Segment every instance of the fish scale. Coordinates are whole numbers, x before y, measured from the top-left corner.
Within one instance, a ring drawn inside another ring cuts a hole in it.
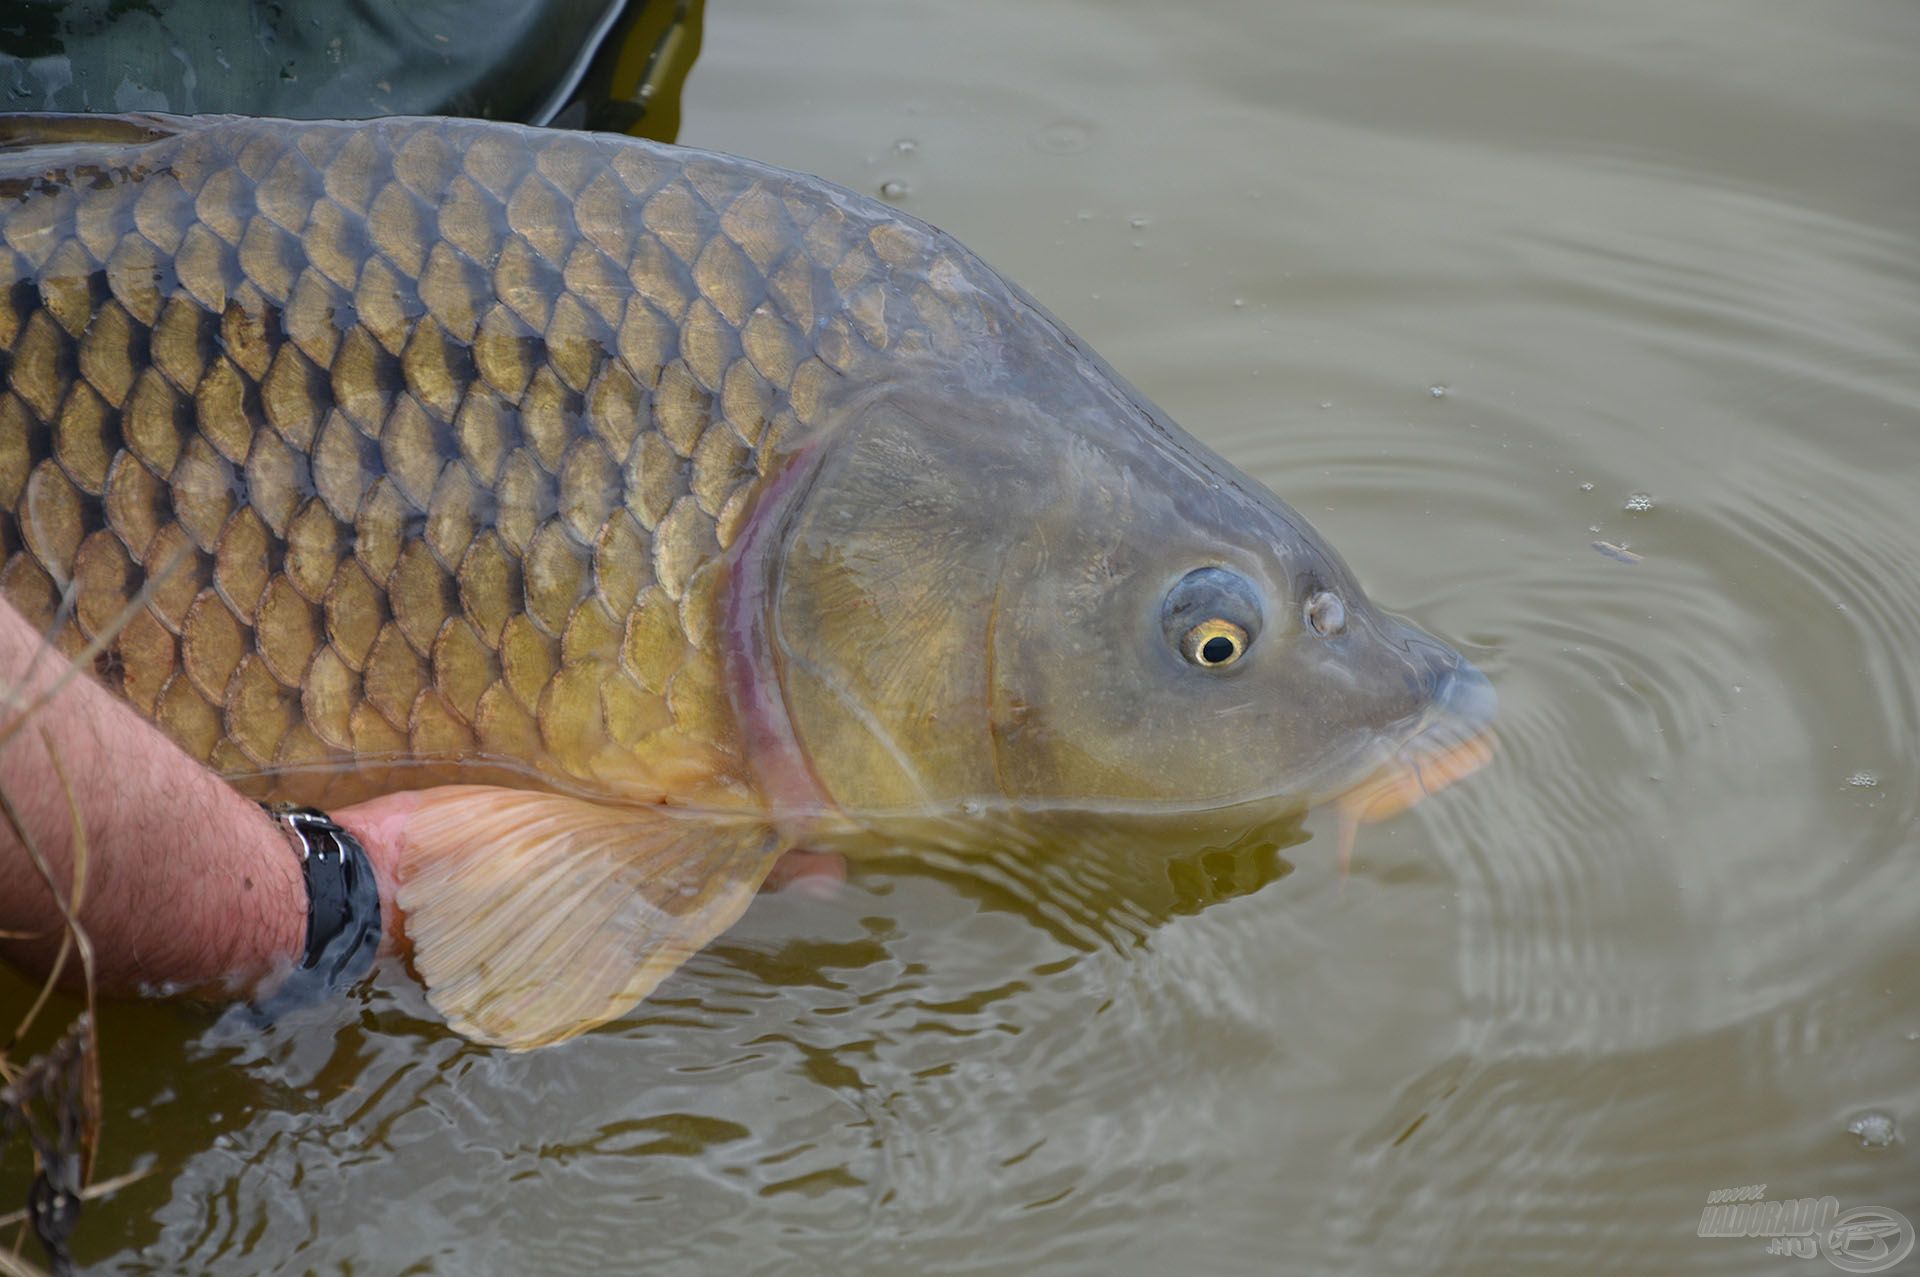
[[[664,790],[668,776],[701,771],[716,792],[739,794],[747,782],[721,672],[715,616],[725,559],[771,469],[822,416],[842,380],[879,352],[955,346],[982,321],[983,268],[937,232],[863,208],[836,188],[751,163],[640,142],[438,119],[345,124],[84,120],[30,121],[26,140],[63,143],[50,152],[0,151],[0,555],[0,591],[71,654],[105,634],[102,676],[192,755],[235,777],[296,771],[337,776],[347,764],[493,757],[599,787]],[[143,587],[151,597],[115,637],[111,627]]]
[[[1492,687],[1449,647],[1379,609],[1300,516],[1183,432],[1045,312],[947,237],[849,191],[745,161],[635,141],[439,119],[324,123],[154,117],[0,117],[0,590],[71,653],[95,647],[100,675],[195,755],[262,792],[329,804],[411,786],[392,902],[431,1003],[463,1034],[518,1049],[556,1042],[623,1014],[738,918],[787,852],[1044,854],[1062,834],[1169,852],[1240,844],[1321,799],[1342,801],[1342,835],[1480,767],[1491,754]]]

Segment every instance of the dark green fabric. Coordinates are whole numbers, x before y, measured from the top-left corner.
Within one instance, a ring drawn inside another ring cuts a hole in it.
[[[13,0],[0,6],[0,101],[10,110],[216,112],[307,118],[353,118],[397,114],[449,114],[543,123],[558,111],[622,9],[622,0]]]

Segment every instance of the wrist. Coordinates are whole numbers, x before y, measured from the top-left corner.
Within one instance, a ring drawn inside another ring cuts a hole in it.
[[[305,935],[300,958],[274,991],[254,1007],[262,1021],[270,1021],[289,1010],[329,999],[353,987],[370,971],[381,941],[381,905],[376,876],[363,847],[355,835],[319,809],[286,804],[263,805],[287,835],[301,869],[307,895]]]

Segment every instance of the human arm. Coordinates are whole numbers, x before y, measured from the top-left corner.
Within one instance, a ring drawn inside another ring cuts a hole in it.
[[[305,944],[307,894],[299,863],[279,825],[82,671],[19,723],[21,715],[72,670],[11,607],[0,602],[0,732],[12,732],[0,749],[0,790],[63,892],[68,891],[77,847],[74,807],[86,834],[86,881],[80,919],[94,950],[97,983],[102,992],[245,991],[299,957]],[[59,906],[10,820],[0,820],[0,935],[0,956],[31,972],[45,972],[57,951],[63,927]],[[399,834],[410,801],[403,795],[332,813],[365,847],[379,883],[385,936],[391,940],[398,926],[391,904]]]

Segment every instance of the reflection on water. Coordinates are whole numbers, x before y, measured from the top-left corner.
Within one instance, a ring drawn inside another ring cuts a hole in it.
[[[1788,1272],[1761,1242],[1696,1236],[1708,1192],[1746,1184],[1920,1215],[1920,934],[1914,926],[1920,625],[1920,216],[1920,13],[1898,2],[1823,9],[1699,0],[1513,15],[1488,2],[918,7],[842,0],[710,12],[681,138],[818,172],[867,192],[900,182],[907,206],[979,247],[1185,423],[1311,516],[1382,600],[1456,639],[1500,688],[1502,751],[1478,776],[1363,834],[1343,882],[1324,815],[1282,853],[1230,848],[1169,866],[1119,857],[866,868],[836,896],[772,895],[629,1020],[555,1050],[514,1058],[453,1041],[400,972],[362,999],[251,1039],[173,1005],[115,1007],[106,1024],[109,1176],[146,1157],[158,1172],[87,1215],[80,1238],[104,1270],[844,1272]],[[1892,1143],[1867,1148],[1848,1127],[1873,1112],[1893,1118]]]

